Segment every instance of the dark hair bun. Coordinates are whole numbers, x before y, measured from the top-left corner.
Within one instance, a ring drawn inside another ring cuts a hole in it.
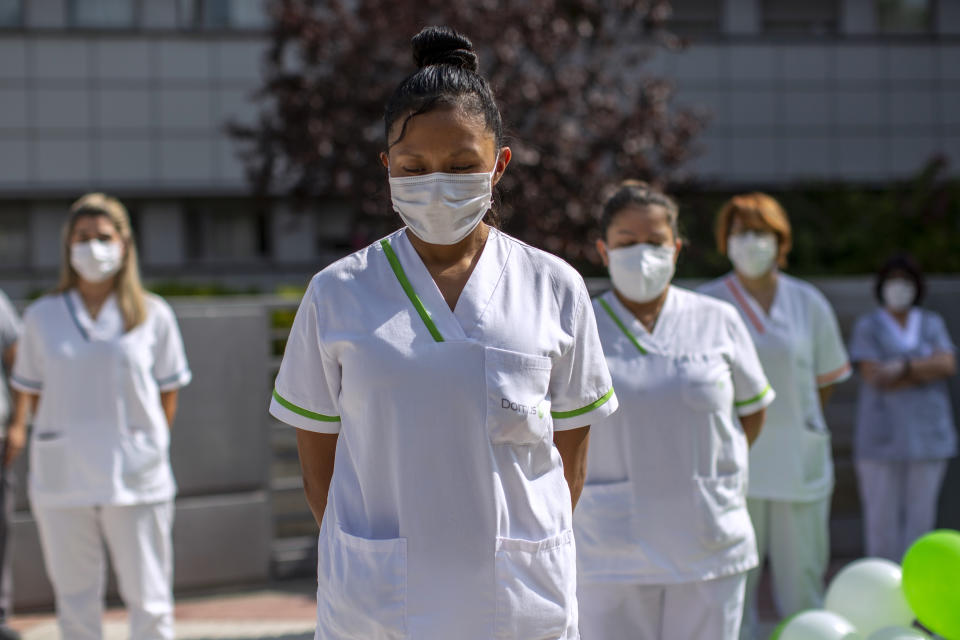
[[[471,41],[467,38],[448,27],[432,26],[425,28],[412,39],[411,44],[415,63],[420,68],[432,65],[451,65],[474,72],[478,71],[478,59]]]

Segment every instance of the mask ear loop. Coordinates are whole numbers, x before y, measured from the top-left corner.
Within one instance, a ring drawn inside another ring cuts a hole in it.
[[[491,185],[491,190],[496,184],[492,182],[497,173],[500,155],[499,150],[492,170],[490,173]]]

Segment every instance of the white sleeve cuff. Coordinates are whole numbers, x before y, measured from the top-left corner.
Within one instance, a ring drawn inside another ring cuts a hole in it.
[[[173,391],[188,385],[192,379],[192,373],[189,369],[185,369],[173,375],[158,379],[157,380],[158,387],[161,392]]]
[[[599,420],[612,414],[617,410],[619,403],[612,386],[605,394],[595,401],[580,408],[569,411],[558,411],[550,410],[553,421],[554,431],[561,431],[584,427],[592,424]]]
[[[735,404],[736,411],[738,416],[743,416],[750,415],[768,407],[776,399],[776,393],[768,383],[767,386],[758,394],[742,401],[736,401]]]
[[[284,398],[274,389],[269,409],[269,413],[279,420],[294,427],[309,431],[320,433],[334,434],[339,433],[341,425],[340,417],[313,412],[298,406]]]
[[[29,380],[15,374],[9,375],[9,383],[11,387],[18,391],[30,394],[39,394],[42,390],[43,386],[42,382]]]
[[[818,388],[822,388],[841,383],[851,377],[852,373],[851,363],[847,362],[836,370],[817,376],[816,381]]]

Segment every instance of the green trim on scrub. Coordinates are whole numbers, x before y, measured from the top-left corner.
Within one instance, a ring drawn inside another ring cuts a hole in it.
[[[610,400],[614,393],[614,389],[611,387],[609,391],[596,401],[582,408],[565,412],[555,412],[551,411],[552,418],[557,419],[563,419],[576,417],[589,412],[600,407]]]
[[[757,395],[749,399],[737,402],[734,403],[735,407],[740,407],[752,404],[764,398],[771,389],[771,385],[767,384],[765,388]]]
[[[274,389],[273,392],[273,397],[280,405],[293,412],[299,415],[316,421],[325,422],[340,422],[340,416],[329,416],[304,409],[295,405],[284,398]]]
[[[605,300],[601,298],[597,300],[609,315],[614,322],[639,351],[642,355],[647,355],[648,353],[635,337],[629,331]]]
[[[382,239],[381,245],[395,275],[404,291],[408,297],[430,333],[436,342],[444,342],[444,338],[437,328],[408,279],[397,257],[390,244],[388,239]]]

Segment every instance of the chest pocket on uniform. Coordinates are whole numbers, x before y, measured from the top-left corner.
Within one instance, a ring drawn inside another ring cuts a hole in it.
[[[487,426],[491,440],[495,444],[529,445],[542,441],[550,435],[552,423],[549,403],[546,399],[548,393],[552,363],[549,358],[493,348],[486,346],[484,363],[487,391]]]
[[[728,410],[732,409],[734,396],[729,365],[721,355],[711,355],[704,357],[686,361],[679,364],[678,368],[681,376],[682,396],[685,403],[696,411],[705,412],[712,412]]]

